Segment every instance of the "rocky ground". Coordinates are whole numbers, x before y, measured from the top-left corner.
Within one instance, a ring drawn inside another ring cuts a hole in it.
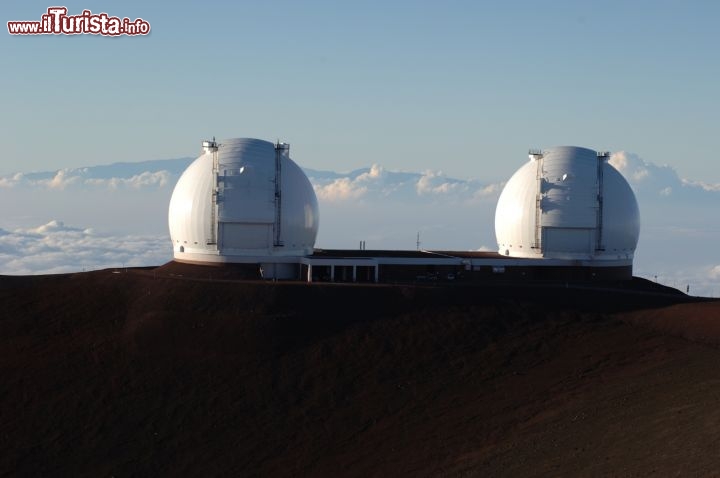
[[[610,283],[594,289],[576,285],[456,284],[445,286],[374,286],[242,282],[168,266],[153,270],[113,270],[53,276],[0,277],[0,475],[7,476],[527,476],[693,476],[717,473],[720,459],[720,302],[693,299],[639,279],[621,287]]]

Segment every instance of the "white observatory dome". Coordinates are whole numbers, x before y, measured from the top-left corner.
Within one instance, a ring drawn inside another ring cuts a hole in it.
[[[500,254],[512,257],[533,258],[569,259],[596,261],[614,261],[631,265],[639,234],[639,212],[635,195],[624,177],[608,162],[609,154],[579,147],[563,146],[539,151],[530,151],[530,160],[511,177],[501,194],[496,208],[495,229]]]
[[[266,259],[271,256],[299,256],[312,254],[317,234],[319,219],[317,200],[312,186],[300,167],[289,158],[289,145],[282,143],[275,144],[257,139],[242,138],[203,142],[204,152],[182,174],[173,192],[169,208],[169,229],[176,260],[194,262],[248,262],[258,257]]]

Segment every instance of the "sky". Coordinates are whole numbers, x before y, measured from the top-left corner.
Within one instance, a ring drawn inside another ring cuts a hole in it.
[[[504,181],[527,160],[527,149],[569,144],[614,152],[615,164],[632,184],[640,204],[642,227],[635,271],[675,286],[692,283],[708,295],[720,295],[720,257],[715,254],[719,240],[720,166],[713,157],[718,126],[720,46],[720,4],[708,1],[495,1],[293,2],[289,1],[117,2],[88,0],[63,2],[71,15],[86,10],[150,22],[149,36],[122,37],[0,34],[0,274],[57,272],[122,265],[148,265],[168,260],[167,203],[182,166],[198,154],[203,138],[252,137],[290,142],[292,158],[309,172],[321,205],[320,247],[354,247],[361,238],[371,247],[413,248],[418,230],[427,248],[494,249],[493,212]],[[51,4],[34,1],[4,0],[0,5],[2,21],[39,20]],[[126,171],[83,169],[117,162],[139,163]],[[179,158],[181,162],[148,163],[144,161]]]
[[[603,150],[635,152],[659,164],[668,164],[690,178],[720,182],[720,168],[713,159],[718,122],[719,32],[720,3],[705,1],[556,1],[552,2],[420,1],[288,1],[118,2],[85,0],[64,2],[70,14],[87,10],[148,20],[152,28],[149,36],[111,38],[91,35],[1,36],[0,55],[5,66],[0,77],[0,139],[4,146],[0,173],[196,155],[201,138],[242,136],[286,140],[306,167],[347,171],[377,162],[401,170],[441,169],[452,176],[495,179],[506,178],[529,149],[571,144]],[[34,1],[5,0],[0,7],[3,20],[39,20],[50,4]]]

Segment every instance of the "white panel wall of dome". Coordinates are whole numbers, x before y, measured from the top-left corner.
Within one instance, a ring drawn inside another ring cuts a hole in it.
[[[312,253],[319,225],[319,218],[317,200],[311,184],[300,168],[284,153],[281,157],[280,245],[276,245],[276,205],[275,196],[276,152],[273,143],[256,139],[240,138],[219,141],[217,153],[218,167],[217,190],[217,207],[213,213],[213,191],[215,187],[212,152],[206,152],[193,162],[179,179],[172,196],[169,211],[169,224],[175,260],[207,262],[251,262],[259,258],[303,256]],[[215,240],[212,244],[214,227],[213,214],[217,223]]]
[[[300,167],[288,157],[283,161],[282,174],[282,234],[286,249],[291,250],[302,249],[312,254],[319,225],[319,213],[317,199],[311,183]]]
[[[547,150],[542,159],[543,179],[542,221],[543,227],[580,228],[595,228],[597,221],[598,202],[597,197],[598,192],[597,187],[598,157],[596,152],[585,148],[558,147]]]
[[[513,257],[567,259],[599,261],[616,261],[630,266],[639,235],[639,211],[635,197],[628,183],[617,170],[606,161],[598,157],[596,152],[585,148],[563,146],[544,150],[541,160],[536,156],[518,170],[507,183],[498,201],[495,220],[499,253]],[[602,191],[599,190],[600,180],[598,165],[602,170]],[[602,197],[602,221],[598,221],[601,205],[598,197]]]
[[[221,141],[218,151],[219,175],[218,181],[221,193],[218,200],[219,208],[219,218],[220,222],[243,223],[264,223],[271,224],[275,221],[274,189],[275,167],[275,147],[271,142],[253,139],[242,138]]]
[[[536,218],[537,175],[537,163],[532,161],[523,165],[508,181],[500,195],[496,209],[495,222],[495,232],[501,254],[517,257],[542,257],[541,251],[532,248],[534,243]]]
[[[631,187],[619,171],[607,162],[604,171],[604,179],[603,236],[602,240],[606,257],[632,258],[637,245],[640,233],[640,217],[638,204]]]
[[[175,253],[199,254],[216,253],[216,247],[208,244],[211,237],[211,198],[213,186],[212,170],[213,166],[213,159],[211,154],[203,154],[187,167],[179,179],[173,192],[169,207],[169,230]]]

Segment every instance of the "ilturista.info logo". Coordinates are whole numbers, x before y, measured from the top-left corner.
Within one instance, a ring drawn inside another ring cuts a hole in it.
[[[133,20],[111,16],[106,13],[95,14],[88,10],[83,10],[81,14],[75,15],[68,15],[68,8],[59,6],[48,8],[46,13],[42,15],[40,21],[7,21],[8,32],[13,35],[69,35],[86,34],[110,36],[133,35],[147,35],[151,31],[150,23],[140,18]]]

